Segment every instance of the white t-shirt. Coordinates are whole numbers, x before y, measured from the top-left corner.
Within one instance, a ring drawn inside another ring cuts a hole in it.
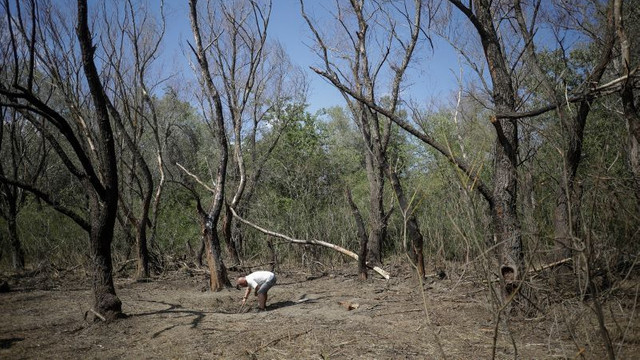
[[[256,271],[246,276],[245,278],[249,286],[254,289],[259,285],[261,285],[269,281],[275,277],[275,276],[272,272],[266,271]]]

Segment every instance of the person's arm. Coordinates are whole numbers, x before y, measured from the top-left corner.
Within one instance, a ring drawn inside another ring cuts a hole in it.
[[[248,298],[251,291],[251,287],[247,287],[247,288],[244,295],[242,302],[243,306],[246,302],[246,301]]]
[[[254,294],[256,297],[258,294],[258,290],[260,289],[261,285],[262,284],[258,284],[255,289]]]

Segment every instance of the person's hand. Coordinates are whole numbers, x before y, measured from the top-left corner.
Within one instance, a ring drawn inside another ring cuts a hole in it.
[[[255,288],[254,295],[255,296],[259,295],[258,294],[259,288],[260,290],[260,285],[259,285]]]
[[[243,298],[241,304],[241,305],[245,305],[247,299],[244,297]]]

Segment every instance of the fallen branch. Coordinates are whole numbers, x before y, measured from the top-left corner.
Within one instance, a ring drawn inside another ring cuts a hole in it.
[[[120,273],[121,272],[131,263],[135,262],[137,260],[135,259],[130,259],[128,260],[127,260],[120,266],[116,272],[116,273]]]
[[[105,317],[96,311],[92,308],[90,308],[89,311],[91,312],[97,317],[104,322],[106,322],[107,321]],[[86,315],[88,314],[85,314],[85,318],[86,320]]]
[[[535,267],[529,271],[530,273],[533,272],[537,272],[563,264],[569,262],[573,260],[572,258],[566,258],[552,263],[546,264],[538,268],[535,268]]]
[[[233,208],[230,208],[233,216],[243,223],[267,235],[283,239],[290,242],[299,244],[318,245],[330,248],[350,257],[357,261],[359,259],[358,255],[351,251],[334,244],[318,240],[309,240],[295,239],[288,236],[265,229],[257,225],[252,223],[238,215]],[[386,279],[390,279],[390,275],[388,272],[377,266],[371,266],[368,264],[366,265]]]

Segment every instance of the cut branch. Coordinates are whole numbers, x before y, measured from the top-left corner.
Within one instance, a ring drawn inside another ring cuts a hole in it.
[[[283,239],[292,243],[314,245],[318,245],[330,248],[350,257],[356,260],[359,260],[359,256],[351,251],[334,244],[318,240],[310,239],[302,240],[304,239],[296,239],[289,236],[265,229],[239,216],[233,208],[230,208],[233,216],[243,223],[267,235]],[[366,265],[375,271],[387,280],[391,278],[388,272],[377,266]]]

